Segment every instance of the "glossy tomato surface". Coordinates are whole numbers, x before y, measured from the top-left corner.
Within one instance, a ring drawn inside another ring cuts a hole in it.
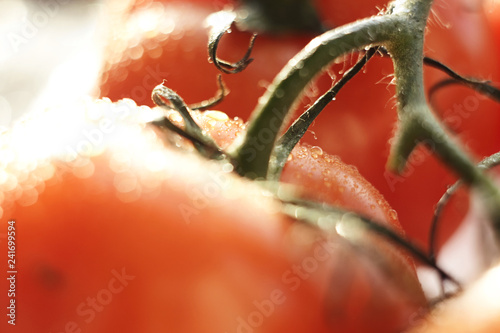
[[[493,30],[495,38],[497,50],[500,50],[500,4],[496,1],[486,1],[485,4],[485,13],[487,18],[490,25]]]
[[[398,332],[405,328],[413,317],[427,307],[411,259],[368,230],[343,224],[339,232],[324,232],[282,214],[283,206],[264,188],[234,175],[230,164],[204,160],[197,156],[189,144],[175,135],[153,129],[144,122],[158,118],[158,112],[125,100],[113,105],[109,100],[87,101],[70,107],[64,106],[35,114],[0,137],[1,156],[2,230],[14,231],[15,271],[12,280],[2,279],[1,290],[13,290],[14,296],[3,293],[0,299],[5,308],[14,298],[13,326],[2,320],[2,332],[142,332],[165,331],[188,332],[382,332]],[[392,210],[373,187],[338,161],[330,163],[331,156],[322,153],[302,167],[293,166],[299,157],[294,157],[286,174],[301,173],[316,187],[326,176],[331,182],[340,181],[333,174],[349,181],[342,196],[323,198],[361,212],[367,206],[366,214],[392,228],[400,227]],[[234,138],[244,125],[217,111],[196,115],[197,120],[222,146]],[[176,123],[180,115],[168,114]],[[319,153],[311,148],[305,149],[311,155]],[[312,170],[322,170],[320,178]],[[334,167],[329,175],[322,174]]]
[[[385,166],[397,118],[394,96],[394,87],[391,83],[393,70],[390,59],[376,59],[371,61],[363,71],[344,87],[337,97],[316,120],[304,137],[304,141],[323,148],[326,152],[340,156],[346,163],[354,165],[379,190],[399,213],[400,219],[409,236],[426,246],[434,206],[446,189],[455,179],[429,150],[420,149],[411,157],[406,171],[400,176],[386,171]],[[215,76],[217,72],[212,64],[208,63],[206,49],[208,29],[202,24],[210,12],[223,7],[209,1],[204,5],[192,2],[166,1],[162,3],[154,2],[131,14],[127,31],[133,31],[133,38],[123,35],[116,53],[109,56],[109,70],[104,73],[101,94],[115,100],[122,97],[132,97],[140,103],[152,105],[148,92],[163,79],[189,103],[206,99],[216,92]],[[485,19],[481,1],[435,1],[426,34],[426,54],[450,66],[460,73],[485,79],[498,80],[497,51],[491,48],[494,40]],[[459,139],[474,158],[479,159],[498,150],[498,129],[500,125],[500,116],[497,105],[467,88],[449,85],[429,97],[432,105],[452,134],[456,133]],[[247,119],[266,88],[285,63],[311,39],[311,35],[289,35],[278,36],[263,33],[257,39],[253,53],[254,60],[246,70],[236,75],[224,75],[223,79],[231,92],[218,107],[229,115]],[[326,26],[337,26],[376,12],[384,5],[383,1],[351,2],[321,1],[315,1]],[[349,55],[342,59],[307,89],[297,110],[297,115],[332,85],[332,77],[338,79],[347,68],[357,60],[358,55]],[[222,39],[219,57],[236,62],[244,53],[251,35],[233,28],[233,32]],[[443,243],[460,222],[469,204],[464,192],[447,208],[438,243]],[[425,76],[427,88],[447,77],[436,69],[426,69]],[[141,29],[142,16],[148,19],[147,29]]]

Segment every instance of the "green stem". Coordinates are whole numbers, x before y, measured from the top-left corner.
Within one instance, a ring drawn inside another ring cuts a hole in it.
[[[238,138],[228,152],[236,165],[236,171],[245,177],[269,179],[269,165],[274,163],[276,140],[294,105],[301,95],[305,87],[318,73],[339,56],[369,46],[382,46],[387,49],[393,60],[395,73],[399,120],[397,133],[392,146],[388,162],[389,168],[398,172],[402,171],[411,153],[418,144],[425,144],[435,152],[448,167],[456,172],[466,182],[476,187],[482,194],[493,223],[497,237],[500,243],[500,192],[491,179],[475,166],[471,159],[449,136],[429,108],[425,96],[423,76],[423,53],[424,33],[433,0],[394,0],[389,6],[385,15],[372,17],[329,31],[314,39],[286,65],[277,76],[260,101],[250,120],[246,134]]]
[[[284,201],[283,211],[286,215],[313,225],[327,232],[331,232],[334,230],[348,241],[355,242],[356,236],[364,229],[369,230],[381,236],[388,241],[411,254],[417,260],[433,268],[437,271],[441,278],[452,282],[457,288],[462,289],[460,283],[436,265],[435,261],[427,255],[424,251],[395,231],[381,224],[362,216],[351,212],[347,212],[332,206],[310,202],[300,200],[296,203],[292,200],[288,202]],[[366,239],[362,236],[361,239]]]
[[[311,124],[325,107],[336,98],[336,96],[343,86],[353,78],[365,65],[373,56],[377,52],[378,48],[370,48],[367,52],[356,64],[345,72],[341,79],[337,81],[333,87],[316,100],[316,102],[311,106],[299,117],[295,121],[281,137],[277,140],[270,166],[268,173],[269,180],[279,181],[283,169],[289,156],[293,149],[302,138]]]
[[[428,0],[411,0],[407,1],[398,0],[393,3],[393,14],[401,13],[407,18],[405,26],[399,30],[398,38],[387,45],[387,49],[391,55],[394,64],[396,83],[396,93],[398,102],[399,126],[395,141],[392,146],[388,164],[389,168],[400,172],[404,167],[409,156],[417,144],[423,143],[433,150],[448,167],[458,173],[465,182],[476,187],[482,194],[497,234],[497,237],[500,241],[500,192],[491,179],[484,174],[472,161],[469,157],[446,132],[429,108],[425,96],[423,80],[423,45],[425,25],[432,1]]]
[[[404,24],[397,16],[376,16],[350,24],[334,30],[329,31],[314,39],[285,66],[275,79],[259,102],[250,119],[247,133],[234,143],[229,152],[238,163],[237,169],[240,174],[251,178],[266,178],[276,139],[281,132],[283,125],[307,84],[321,71],[336,58],[347,53],[369,46],[381,44],[390,40],[394,35],[397,27]]]

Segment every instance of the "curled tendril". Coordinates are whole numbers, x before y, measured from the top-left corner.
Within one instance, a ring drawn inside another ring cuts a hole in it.
[[[217,51],[221,38],[229,31],[232,24],[235,21],[236,15],[231,12],[224,11],[213,14],[211,19],[209,19],[209,23],[212,22],[208,45],[208,49],[209,61],[213,62],[217,69],[226,74],[234,74],[243,71],[253,60],[250,56],[254,45],[257,34],[253,34],[250,40],[248,49],[243,57],[238,62],[232,63],[221,59],[217,57]]]
[[[152,95],[152,99],[157,106],[171,110],[175,110],[180,114],[184,121],[184,129],[180,128],[171,122],[167,117],[163,117],[162,119],[152,122],[152,124],[161,128],[166,128],[174,132],[191,141],[196,149],[204,156],[217,159],[225,157],[224,153],[217,145],[210,136],[206,135],[200,126],[195,122],[190,113],[188,107],[179,95],[171,89],[165,86],[165,81],[153,89]]]
[[[191,110],[197,110],[201,111],[206,110],[215,106],[222,102],[225,97],[229,94],[229,92],[224,83],[222,79],[222,75],[219,74],[217,77],[218,90],[215,96],[211,98],[198,103],[195,103],[187,105],[187,108]],[[177,110],[171,105],[167,104],[162,101],[157,101],[154,99],[159,97],[152,96],[153,100],[157,105],[166,108],[164,109]],[[160,105],[156,102],[163,103]],[[165,79],[163,85],[165,87]]]
[[[430,101],[435,94],[435,93],[446,86],[458,84],[464,85],[481,93],[495,101],[500,102],[500,89],[493,86],[490,81],[479,80],[479,79],[462,76],[446,65],[435,59],[427,56],[423,58],[423,63],[426,65],[439,70],[443,72],[450,77],[438,82],[431,87],[428,92],[428,97]],[[385,56],[389,56],[387,49],[380,47],[380,55]]]
[[[473,78],[468,78],[461,75],[457,73],[447,66],[436,60],[428,57],[424,57],[424,64],[442,71],[443,72],[450,76],[451,79],[446,79],[439,82],[432,86],[429,90],[428,95],[430,100],[435,93],[442,88],[449,85],[454,84],[459,84],[464,85],[481,93],[485,95],[495,101],[500,102],[500,89],[497,88],[491,85],[490,81],[484,81]]]
[[[222,75],[220,74],[217,76],[218,90],[215,96],[207,100],[203,101],[199,103],[189,105],[189,109],[194,110],[200,110],[200,111],[209,109],[223,101],[226,95],[227,96],[229,92],[225,86],[223,81],[222,80]]]

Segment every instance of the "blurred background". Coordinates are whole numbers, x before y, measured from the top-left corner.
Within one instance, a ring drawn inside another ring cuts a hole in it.
[[[34,109],[41,109],[51,104],[70,101],[82,95],[93,94],[103,61],[103,52],[107,35],[112,24],[130,1],[68,0],[1,0],[0,8],[0,126],[8,126],[23,114]]]

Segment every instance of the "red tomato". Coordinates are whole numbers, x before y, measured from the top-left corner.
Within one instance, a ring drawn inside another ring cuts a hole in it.
[[[349,2],[349,3],[340,1],[322,0],[313,0],[316,6],[324,24],[330,27],[336,27],[353,22],[359,19],[378,14],[380,10],[384,8],[389,1],[385,0],[362,0]]]
[[[361,173],[379,189],[399,214],[401,222],[410,237],[425,245],[427,241],[433,208],[448,186],[456,179],[429,151],[420,149],[410,159],[407,171],[398,177],[385,170],[390,140],[397,120],[393,86],[389,84],[393,71],[390,59],[373,59],[362,73],[355,77],[339,94],[336,100],[327,107],[305,135],[304,141],[322,147],[326,152],[340,156],[347,163],[356,165]],[[150,90],[163,79],[189,102],[196,102],[207,98],[215,93],[215,67],[207,62],[207,30],[202,23],[215,6],[211,1],[204,6],[189,2],[178,3],[171,1],[164,4],[153,2],[150,9],[145,8],[132,14],[127,31],[133,31],[133,37],[123,35],[115,54],[109,57],[110,69],[104,73],[101,94],[114,100],[128,96],[143,104],[152,105],[149,95]],[[488,78],[495,72],[497,55],[490,47],[492,37],[481,10],[480,1],[435,1],[427,34],[426,46],[427,54],[464,74]],[[287,61],[309,41],[311,36],[261,34],[257,39],[253,53],[254,60],[246,70],[236,75],[227,75],[223,78],[231,92],[219,108],[230,115],[247,119],[266,87]],[[480,158],[498,150],[497,135],[500,124],[500,114],[496,105],[466,88],[460,87],[448,87],[438,92],[431,102],[451,130],[456,132],[474,157]],[[339,25],[375,12],[377,7],[383,5],[383,1],[341,2],[316,0],[325,24]],[[329,70],[330,74],[319,77],[307,92],[298,110],[302,110],[332,85],[330,75],[338,76],[358,57],[354,55],[343,60]],[[440,231],[439,244],[443,243],[455,229],[468,207],[467,197],[462,192],[447,209]],[[220,58],[237,61],[247,48],[250,33],[234,32],[224,37],[220,47]],[[431,86],[447,76],[434,69],[427,69],[426,74],[427,87]],[[147,18],[146,30],[142,25],[143,17]]]
[[[131,14],[128,25],[125,29],[128,33],[115,42],[108,58],[111,69],[105,72],[102,79],[101,96],[109,96],[113,101],[127,96],[140,104],[154,106],[150,96],[152,89],[166,79],[167,85],[179,93],[187,103],[194,103],[212,97],[217,90],[216,78],[219,73],[215,66],[207,61],[208,55],[207,45],[208,41],[208,30],[203,22],[214,9],[196,5],[189,2],[172,2],[164,5],[155,1],[151,6]],[[225,76],[224,81],[231,92],[220,106],[224,112],[246,119],[267,85],[274,77],[279,69],[309,41],[311,36],[304,36],[300,38],[293,36],[262,36],[256,43],[252,56],[254,60],[251,65],[252,70],[246,70],[236,75]],[[220,56],[236,61],[246,52],[251,34],[235,32],[226,36],[221,40]],[[204,79],[191,80],[195,77]]]
[[[11,299],[15,299],[15,327],[2,320],[2,332],[47,332],[136,332],[159,331],[192,332],[399,332],[406,328],[409,320],[427,306],[410,260],[395,248],[368,231],[342,224],[339,233],[327,233],[285,217],[281,212],[283,206],[261,187],[232,174],[230,165],[199,159],[182,139],[152,130],[144,121],[158,115],[146,107],[138,108],[131,102],[88,101],[82,105],[45,111],[20,124],[0,137],[2,216],[0,228],[15,232],[15,261],[11,280],[1,279],[0,288],[5,291],[11,288],[16,296],[1,295],[4,312]],[[333,182],[349,181],[341,195],[327,199],[362,209],[368,204],[368,215],[389,226],[399,227],[392,211],[375,190],[360,175],[326,154],[311,148],[296,152],[285,174],[297,179],[295,172],[305,172],[304,177],[314,185],[326,178]],[[220,113],[209,112],[195,117],[222,144],[231,141],[244,124],[230,120]],[[306,171],[301,171],[299,154],[311,154]],[[337,164],[338,170],[325,171]],[[322,170],[319,178],[313,169]],[[8,271],[3,260],[2,271]]]
[[[490,25],[491,26],[495,36],[496,46],[498,51],[500,52],[500,3],[497,1],[492,0],[484,2],[486,16]]]

